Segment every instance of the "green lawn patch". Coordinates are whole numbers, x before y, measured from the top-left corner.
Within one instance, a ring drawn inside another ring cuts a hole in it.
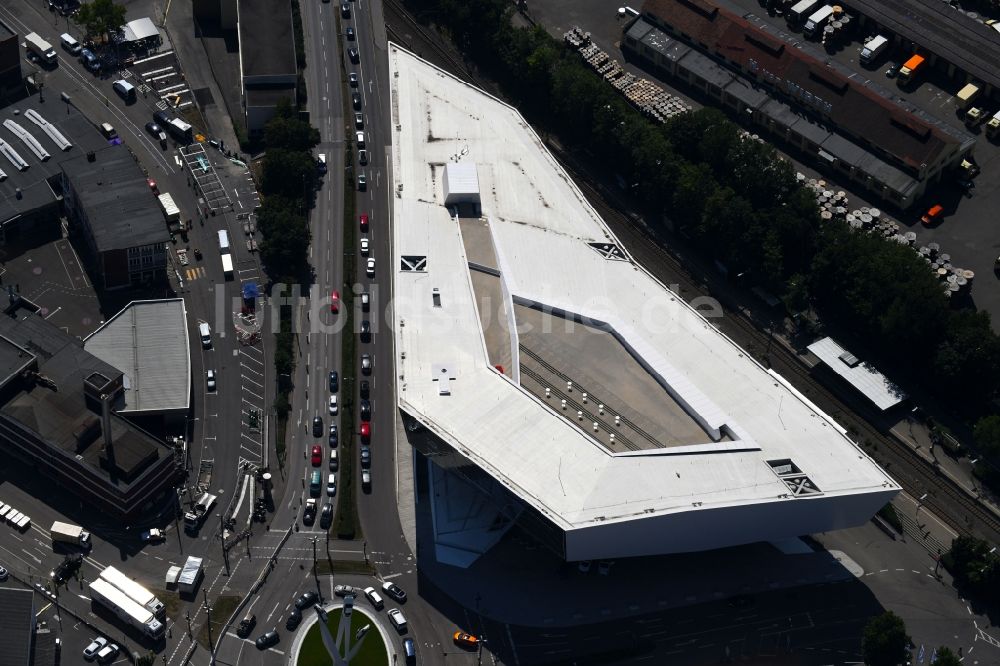
[[[211,621],[212,645],[218,645],[222,629],[240,603],[240,596],[225,595],[217,597],[211,604]],[[209,645],[208,636],[208,622],[206,617],[197,631],[196,640],[208,650]]]
[[[351,641],[353,646],[355,633],[368,623],[374,626],[366,635],[362,647],[351,662],[352,666],[386,666],[389,662],[388,650],[372,618],[355,608],[351,617]],[[301,646],[297,661],[298,666],[329,666],[331,661],[322,640],[319,625],[315,623],[309,630]],[[327,625],[332,636],[336,639],[337,631],[341,619],[342,609],[336,609],[328,614]]]

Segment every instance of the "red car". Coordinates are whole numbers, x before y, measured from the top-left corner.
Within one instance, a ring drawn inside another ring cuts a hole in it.
[[[935,204],[922,216],[921,220],[924,226],[929,226],[939,221],[943,214],[943,208],[940,204]]]
[[[340,298],[339,291],[335,290],[331,292],[331,304],[330,306],[331,312],[335,314],[339,312]]]
[[[311,460],[312,466],[317,467],[321,465],[323,457],[321,447],[318,445],[313,445],[311,452]]]
[[[370,422],[366,421],[362,421],[360,425],[360,435],[363,442],[368,442],[370,438],[371,428]]]
[[[364,233],[364,232],[368,232],[369,228],[369,219],[367,213],[362,213],[360,216],[360,231]]]

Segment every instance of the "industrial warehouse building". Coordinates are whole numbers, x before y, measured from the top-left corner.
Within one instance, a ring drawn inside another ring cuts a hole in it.
[[[176,452],[116,413],[122,403],[125,386],[123,373],[84,350],[81,341],[42,319],[34,306],[14,295],[0,322],[0,449],[45,477],[55,486],[74,495],[101,514],[125,521],[133,519],[166,493],[171,493],[182,469]]]
[[[700,551],[849,527],[864,523],[900,488],[837,423],[772,370],[763,367],[633,260],[517,111],[390,43],[391,105],[399,114],[393,125],[393,217],[407,222],[393,226],[395,377],[408,442],[424,455],[428,497],[437,560],[467,567],[516,524],[569,562]],[[472,205],[447,206],[457,192]]]
[[[917,201],[930,185],[936,183],[973,151],[975,138],[911,106],[905,107],[873,82],[856,78],[851,71],[822,57],[819,52],[753,16],[742,17],[706,0],[647,0],[641,15],[626,27],[622,50],[650,66],[654,73],[683,82],[745,120],[808,155],[828,169],[904,210]]]

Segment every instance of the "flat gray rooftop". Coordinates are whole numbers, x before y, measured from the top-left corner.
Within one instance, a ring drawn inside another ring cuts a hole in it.
[[[239,17],[240,47],[244,77],[273,76],[289,75],[295,78],[297,71],[290,0],[239,0]]]

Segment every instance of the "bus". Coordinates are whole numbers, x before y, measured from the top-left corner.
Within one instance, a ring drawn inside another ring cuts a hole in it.
[[[129,578],[123,573],[112,566],[109,566],[100,573],[100,578],[122,591],[128,597],[161,619],[165,616],[165,606],[152,593],[139,583]]]

